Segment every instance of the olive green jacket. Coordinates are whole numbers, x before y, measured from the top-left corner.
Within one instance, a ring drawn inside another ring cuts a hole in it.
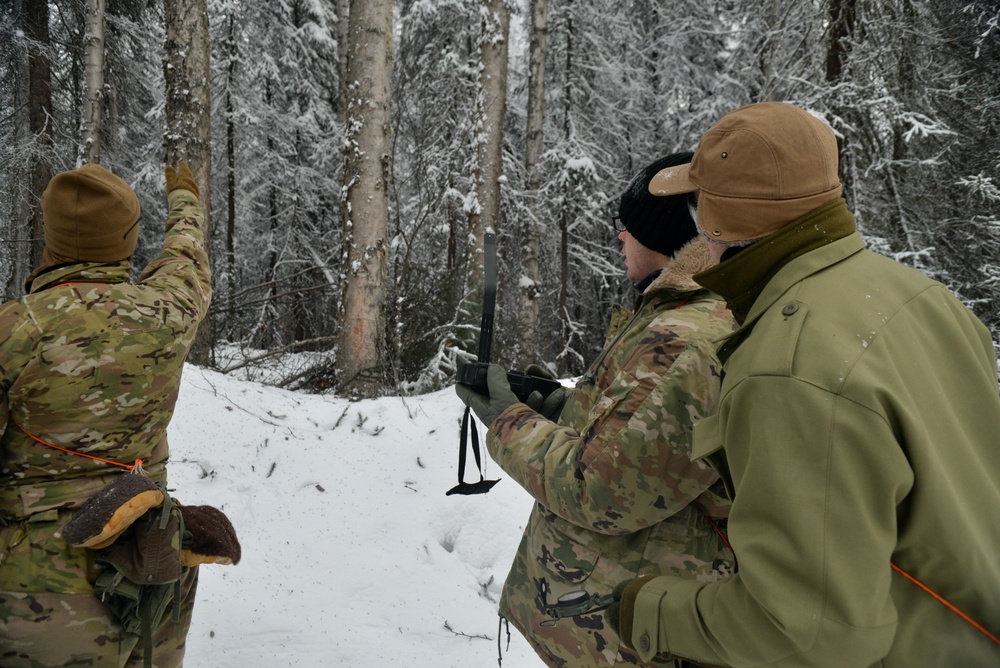
[[[632,643],[645,658],[667,650],[706,664],[733,666],[919,667],[1000,666],[1000,648],[892,568],[891,563],[913,575],[994,633],[1000,631],[1000,440],[1000,399],[993,342],[986,328],[941,283],[867,250],[856,232],[791,260],[766,284],[743,325],[719,350],[726,369],[719,413],[696,425],[694,455],[711,459],[735,492],[728,530],[740,566],[736,576],[709,584],[663,576],[642,587],[636,597]],[[842,202],[801,223],[823,231],[823,216],[851,216]]]

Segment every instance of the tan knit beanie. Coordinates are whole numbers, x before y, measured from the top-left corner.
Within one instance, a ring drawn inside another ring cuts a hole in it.
[[[127,183],[106,169],[96,164],[87,164],[76,170],[61,173],[52,178],[42,197],[45,245],[48,256],[63,260],[97,262],[116,262],[132,257],[137,241],[139,228],[137,223],[140,213],[140,206],[137,196]]]

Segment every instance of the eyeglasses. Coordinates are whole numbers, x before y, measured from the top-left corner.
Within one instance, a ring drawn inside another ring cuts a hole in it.
[[[615,231],[619,233],[627,230],[623,222],[619,216],[616,214],[612,216],[612,225]]]

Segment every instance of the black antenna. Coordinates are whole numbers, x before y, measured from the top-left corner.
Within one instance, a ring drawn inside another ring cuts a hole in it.
[[[478,362],[488,364],[491,360],[491,355],[497,286],[497,267],[495,234],[488,232],[484,236],[484,285],[482,315],[478,357]]]

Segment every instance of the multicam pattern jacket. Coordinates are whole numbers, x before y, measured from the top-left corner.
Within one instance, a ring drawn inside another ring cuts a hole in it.
[[[605,624],[601,611],[557,620],[545,613],[545,606],[570,593],[583,590],[592,595],[608,595],[618,583],[643,574],[672,574],[709,582],[732,570],[732,559],[715,527],[728,515],[728,504],[714,470],[690,459],[693,422],[715,411],[721,384],[711,342],[732,332],[733,322],[721,299],[693,283],[691,276],[712,264],[704,241],[698,238],[680,251],[670,265],[641,295],[634,314],[616,310],[605,348],[571,394],[557,422],[550,422],[524,404],[514,404],[491,424],[487,445],[495,461],[537,500],[502,593],[501,612],[518,627],[548,666],[663,665],[642,663]]]
[[[129,465],[141,458],[146,473],[163,483],[168,452],[166,428],[172,416],[185,359],[211,300],[210,275],[203,234],[203,213],[197,197],[185,190],[175,190],[168,195],[169,211],[163,250],[143,271],[137,284],[129,283],[129,260],[111,264],[80,263],[56,267],[35,277],[26,296],[0,306],[0,525],[53,509],[77,507],[123,469],[105,463],[64,453],[35,441],[31,436],[61,447]]]

